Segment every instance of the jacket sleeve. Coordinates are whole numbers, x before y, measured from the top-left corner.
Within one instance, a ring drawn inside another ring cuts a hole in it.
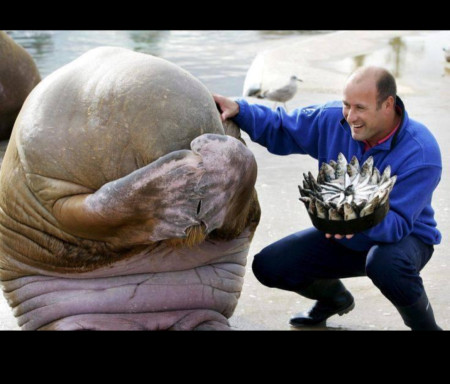
[[[441,176],[441,168],[434,165],[424,165],[417,168],[407,170],[403,173],[397,174],[397,180],[390,194],[390,210],[382,222],[370,229],[361,233],[376,242],[385,242],[390,243],[397,242],[412,232],[414,224],[422,211],[425,209],[431,209],[430,204],[433,192],[439,183]]]
[[[240,109],[239,114],[233,118],[234,122],[243,130],[248,133],[252,141],[256,142],[267,148],[271,153],[279,155],[286,155],[294,153],[303,154],[309,154],[317,159],[321,108],[318,106],[312,106],[300,109],[296,109],[289,114],[282,108],[278,108],[274,111],[265,106],[256,104],[249,105],[245,99],[237,99]]]

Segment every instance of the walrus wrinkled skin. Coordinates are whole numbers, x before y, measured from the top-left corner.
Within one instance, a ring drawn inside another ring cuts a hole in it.
[[[236,126],[223,125],[211,94],[201,82],[179,67],[163,59],[121,48],[101,47],[92,50],[46,77],[29,95],[16,121],[0,173],[0,278],[4,294],[22,329],[92,329],[146,329],[151,330],[230,329],[229,321],[240,296],[249,246],[259,221],[260,210],[255,189],[257,170],[254,156],[241,140]]]
[[[4,140],[9,138],[16,118],[26,98],[32,90],[41,79],[38,69],[33,59],[30,54],[3,31],[0,31],[0,140]]]

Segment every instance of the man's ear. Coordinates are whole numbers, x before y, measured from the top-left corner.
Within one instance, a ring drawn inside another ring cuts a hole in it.
[[[395,107],[395,98],[393,96],[389,96],[385,101],[384,103],[385,103],[386,110],[393,109],[394,111]]]

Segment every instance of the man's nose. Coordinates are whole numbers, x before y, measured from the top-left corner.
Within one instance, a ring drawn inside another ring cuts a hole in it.
[[[353,109],[352,108],[348,108],[347,113],[346,120],[350,123],[356,121],[356,115]]]

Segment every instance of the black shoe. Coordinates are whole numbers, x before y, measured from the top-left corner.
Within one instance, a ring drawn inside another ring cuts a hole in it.
[[[349,291],[345,291],[333,298],[333,301],[317,301],[313,307],[307,312],[300,313],[292,317],[289,322],[291,326],[298,327],[309,325],[316,325],[325,321],[330,317],[336,314],[342,315],[348,313],[355,307],[354,299]]]
[[[433,310],[425,292],[424,291],[422,295],[419,299],[415,304],[405,307],[396,307],[400,314],[405,324],[409,327],[414,331],[419,330],[443,330],[436,324],[435,320]]]

